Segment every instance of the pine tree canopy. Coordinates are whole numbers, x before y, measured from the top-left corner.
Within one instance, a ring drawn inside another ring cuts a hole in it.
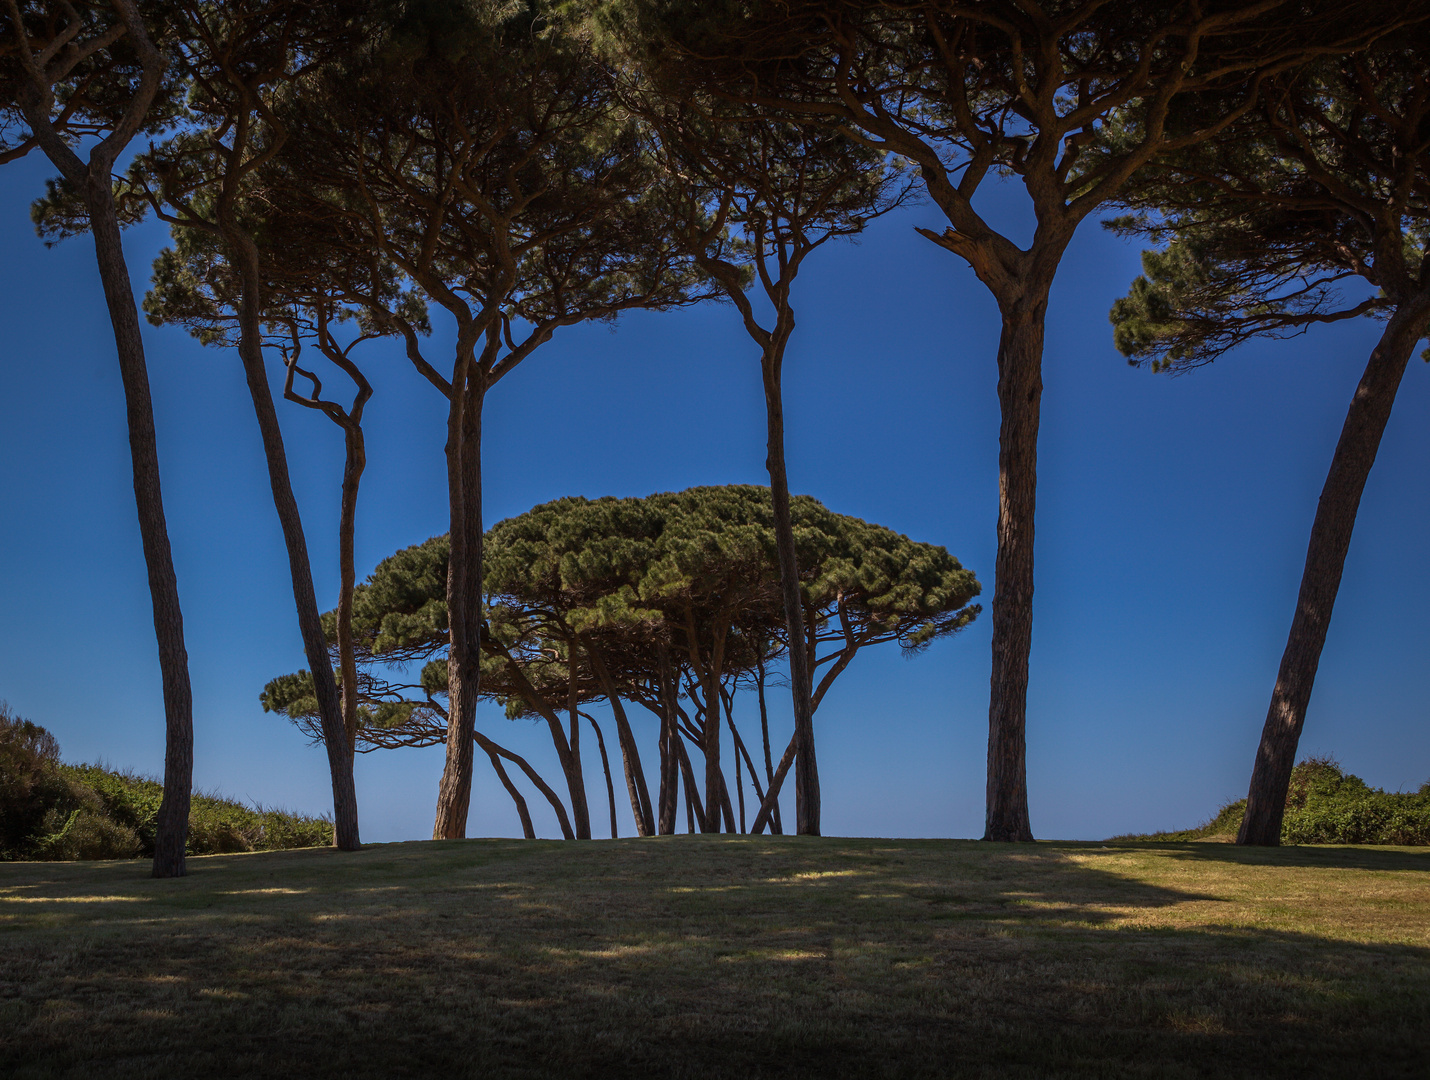
[[[488,653],[482,672],[483,694],[505,702],[512,716],[531,712],[530,689],[562,706],[576,650],[578,696],[583,703],[606,695],[584,656],[597,650],[625,696],[641,701],[663,655],[682,670],[721,642],[724,676],[737,681],[783,653],[785,633],[769,491],[763,487],[731,484],[635,498],[561,498],[496,524],[486,535],[484,551]],[[828,666],[820,690],[866,645],[894,641],[911,653],[968,625],[981,609],[969,603],[981,590],[975,577],[942,547],[912,540],[889,529],[831,511],[809,496],[792,501],[807,619],[816,629],[816,645],[833,648],[815,663]],[[354,594],[354,636],[367,667],[424,663],[418,684],[404,686],[373,677],[364,691],[374,706],[404,692],[422,690],[428,701],[408,701],[425,723],[445,685],[447,538],[435,537],[384,559]],[[274,679],[263,692],[264,706],[299,720],[310,704],[302,674]],[[324,629],[333,632],[335,615],[328,613]],[[529,687],[513,676],[518,666]],[[388,722],[401,718],[388,708]]]

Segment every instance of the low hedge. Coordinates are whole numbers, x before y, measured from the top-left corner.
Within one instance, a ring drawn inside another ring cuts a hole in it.
[[[1414,792],[1390,792],[1368,786],[1361,778],[1344,772],[1335,760],[1325,757],[1301,761],[1292,772],[1281,835],[1282,844],[1347,844],[1430,845],[1430,781]],[[1119,838],[1178,841],[1193,840],[1234,841],[1244,816],[1246,799],[1224,805],[1213,819],[1194,829]]]
[[[163,787],[155,780],[94,765],[67,765],[60,761],[58,744],[46,729],[14,715],[0,703],[0,859],[61,860],[153,857],[155,824]],[[331,820],[247,805],[214,794],[194,793],[191,802],[188,853],[198,855],[330,845],[332,839]]]

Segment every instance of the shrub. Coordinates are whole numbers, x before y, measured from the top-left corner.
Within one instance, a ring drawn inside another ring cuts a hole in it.
[[[1310,758],[1295,765],[1289,786],[1281,837],[1283,844],[1367,844],[1430,845],[1430,781],[1415,792],[1389,792],[1368,786],[1361,778],[1345,773],[1333,758]],[[1245,799],[1225,805],[1213,819],[1195,829],[1122,838],[1174,841],[1206,840],[1234,841],[1245,812]]]
[[[153,857],[156,819],[163,791],[159,781],[94,765],[66,765],[59,760],[59,748],[53,736],[37,724],[18,718],[0,703],[0,859],[54,860]],[[191,802],[188,854],[199,855],[328,845],[333,837],[330,819],[248,806],[215,794],[195,793]]]

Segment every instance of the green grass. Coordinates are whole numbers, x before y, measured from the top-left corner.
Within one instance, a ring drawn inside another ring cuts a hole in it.
[[[350,856],[322,849],[193,858],[188,879],[155,882],[142,862],[0,864],[0,1074],[7,1077],[456,1076],[826,1077],[830,1076],[1153,1077],[1430,1075],[1430,851],[1378,847],[1251,850],[1214,844],[983,844],[979,842],[684,837],[592,843],[481,841],[377,845]]]

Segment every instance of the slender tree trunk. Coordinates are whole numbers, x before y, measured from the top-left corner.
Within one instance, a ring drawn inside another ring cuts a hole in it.
[[[85,183],[85,199],[96,250],[97,264],[111,320],[125,396],[134,490],[143,551],[146,563],[159,657],[166,726],[163,794],[157,816],[153,877],[183,877],[190,808],[193,758],[192,696],[178,589],[162,501],[156,435],[144,347],[113,200],[109,169],[99,175],[92,171]]]
[[[1296,607],[1251,776],[1246,812],[1237,839],[1238,844],[1279,846],[1285,804],[1299,740],[1353,532],[1359,504],[1410,356],[1426,329],[1430,290],[1396,310],[1372,353],[1351,402],[1318,504],[1310,538]]]
[[[774,773],[759,810],[751,827],[751,834],[757,834],[762,832],[778,804],[777,800],[788,772],[795,758],[798,739],[792,737]]]
[[[693,807],[694,816],[701,832],[711,831],[707,824],[707,818],[714,815],[714,807],[710,807],[710,813],[702,804],[696,787],[693,769],[683,743],[677,734],[676,746],[686,794],[688,820]]]
[[[797,555],[794,541],[784,447],[784,427],[781,382],[782,351],[787,331],[762,356],[762,373],[767,412],[767,468],[770,478],[775,533],[781,583],[781,592],[789,638],[791,689],[795,726],[796,760],[795,766],[797,834],[820,836],[821,800],[814,737],[812,692]]]
[[[449,632],[448,686],[449,712],[446,757],[437,800],[433,839],[464,839],[471,793],[476,704],[479,691],[482,605],[482,547],[481,418],[485,389],[483,372],[471,361],[461,366],[464,376],[453,380],[447,447],[450,510],[448,594]]]
[[[757,694],[760,712],[767,790],[773,786],[774,780],[771,752],[767,706],[765,694],[766,671],[762,660],[758,666]],[[770,815],[770,825],[772,834],[782,834],[782,826],[778,802],[774,802]]]
[[[739,747],[735,747],[735,755],[736,787],[737,791],[739,817],[739,833],[746,834],[746,822],[745,801],[741,771],[741,761]]]
[[[675,709],[675,695],[668,657],[662,649],[660,656],[661,666],[659,674],[660,713],[659,760],[660,776],[657,830],[659,835],[673,835],[677,825],[679,774],[679,765],[677,745],[679,737],[676,730]]]
[[[568,705],[570,721],[569,754],[562,762],[566,772],[577,839],[592,840],[588,799],[584,781],[584,772],[580,755],[580,718],[577,706],[574,661],[574,655],[568,682]]]
[[[511,761],[521,769],[549,802],[556,816],[564,838],[569,840],[575,838],[565,809],[558,796],[526,760],[520,756],[487,738],[479,731],[474,730],[474,741],[488,754],[494,754]]]
[[[998,392],[1001,408],[998,537],[992,617],[992,669],[990,691],[985,841],[1032,841],[1026,790],[1025,720],[1032,619],[1037,440],[1040,415],[1041,375],[1046,295],[1035,302],[1005,309],[998,355]]]
[[[638,835],[646,838],[655,834],[655,826],[648,787],[643,772],[638,747],[614,681],[599,651],[588,648],[586,652],[601,682],[611,707],[616,726],[622,758],[624,776]]]
[[[261,340],[261,285],[257,251],[250,238],[226,228],[225,237],[241,278],[239,351],[263,443],[273,499],[285,541],[301,636],[312,675],[325,741],[333,789],[335,846],[344,851],[358,850],[360,843],[352,758],[341,703],[332,670],[313,585],[310,561],[299,510],[292,490],[282,436],[264,364]]]
[[[701,746],[705,763],[704,773],[705,789],[704,803],[706,810],[703,831],[717,833],[721,831],[720,796],[723,786],[723,774],[721,766],[721,730],[718,697],[718,688],[715,693],[713,706],[709,684],[704,687],[705,706],[703,712],[703,724]]]
[[[513,782],[501,762],[501,758],[495,750],[487,750],[492,765],[505,789],[513,800],[517,810],[525,839],[535,839],[534,827],[525,798]]]
[[[360,426],[344,427],[346,454],[342,488],[339,534],[340,590],[337,614],[337,631],[341,684],[341,703],[344,727],[347,738],[348,772],[352,771],[358,731],[358,680],[352,628],[353,601],[355,589],[355,520],[359,485],[365,466],[365,441]]]
[[[618,837],[617,816],[613,782],[608,755],[601,730],[594,720],[586,717],[596,735],[598,743],[598,749],[602,763],[608,794],[611,836],[612,840]]]

